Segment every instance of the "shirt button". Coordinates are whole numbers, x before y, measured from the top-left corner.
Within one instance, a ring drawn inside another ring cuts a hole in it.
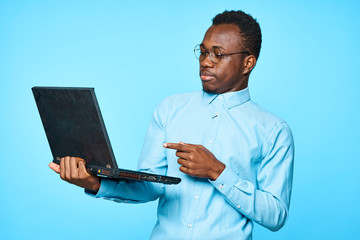
[[[197,200],[198,198],[199,200],[199,196],[195,195],[197,196],[193,197]]]
[[[192,224],[188,224],[187,226],[188,228],[192,228]]]
[[[241,206],[240,205],[236,205],[238,206],[236,207],[240,209]]]
[[[214,142],[211,140],[209,140],[209,144],[212,144]]]
[[[219,96],[219,99],[222,100],[223,100],[223,96]]]
[[[219,116],[221,114],[217,113],[211,118],[213,119]]]
[[[221,189],[223,189],[224,185],[222,184],[218,187]]]

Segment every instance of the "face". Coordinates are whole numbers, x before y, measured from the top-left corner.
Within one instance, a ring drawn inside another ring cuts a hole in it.
[[[200,77],[202,81],[203,90],[207,92],[219,94],[234,91],[238,91],[247,87],[248,75],[246,69],[246,58],[249,56],[245,54],[236,54],[222,57],[221,61],[215,64],[210,59],[209,54],[207,54],[204,60],[200,61]],[[242,46],[241,37],[237,26],[230,24],[221,24],[219,25],[212,25],[207,31],[201,44],[202,51],[210,51],[215,47],[221,50],[221,54],[225,54],[245,51]]]

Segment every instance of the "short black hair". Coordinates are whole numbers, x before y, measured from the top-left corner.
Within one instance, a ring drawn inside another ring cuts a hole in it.
[[[240,33],[242,37],[242,41],[246,51],[258,58],[260,52],[262,39],[261,34],[261,30],[258,22],[250,15],[240,10],[238,11],[226,11],[217,15],[212,19],[213,25],[228,24],[233,24],[239,27]]]

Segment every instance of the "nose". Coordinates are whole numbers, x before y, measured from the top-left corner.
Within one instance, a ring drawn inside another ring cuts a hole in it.
[[[199,60],[200,62],[200,66],[202,67],[206,67],[210,68],[214,67],[214,63],[213,63],[210,58],[210,54],[211,53],[207,52],[204,59],[203,60]]]

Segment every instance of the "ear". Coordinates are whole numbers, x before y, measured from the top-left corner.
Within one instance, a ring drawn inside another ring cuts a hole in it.
[[[257,61],[254,55],[251,55],[247,56],[244,60],[244,75],[249,74],[250,74],[250,73],[255,66]]]

